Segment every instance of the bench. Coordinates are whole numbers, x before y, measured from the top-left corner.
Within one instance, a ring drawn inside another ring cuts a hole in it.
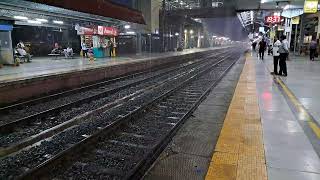
[[[23,62],[26,62],[27,57],[25,56],[17,55],[16,57],[20,59],[22,61],[23,59]],[[33,55],[30,55],[30,62],[32,59]]]
[[[57,60],[59,56],[60,57],[65,56],[65,54],[49,54],[47,55],[53,57],[53,59]],[[72,55],[65,58],[68,59],[72,59],[74,57],[75,53],[72,53]]]
[[[47,55],[53,57],[53,60],[57,60],[59,58],[57,57],[64,56],[64,54],[51,54],[53,53]]]

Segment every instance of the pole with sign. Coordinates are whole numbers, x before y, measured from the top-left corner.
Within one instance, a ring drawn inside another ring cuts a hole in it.
[[[300,18],[300,16],[295,16],[297,17],[292,17],[292,24],[295,25],[295,29],[294,44],[294,56],[296,53],[297,39],[297,29],[299,24]]]

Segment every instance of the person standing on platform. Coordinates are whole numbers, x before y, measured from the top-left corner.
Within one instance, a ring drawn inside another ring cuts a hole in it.
[[[114,46],[114,44],[112,40],[110,40],[109,43],[109,56],[112,57]]]
[[[310,60],[313,61],[314,61],[315,56],[317,47],[317,43],[313,37],[312,39],[309,46],[310,54]]]
[[[273,60],[274,66],[274,70],[271,74],[277,75],[279,74],[278,71],[279,57],[280,59],[279,47],[281,46],[281,42],[277,39],[275,37],[275,42],[272,49],[273,53]]]
[[[82,53],[83,51],[83,55],[84,59],[86,57],[88,57],[88,49],[84,40],[81,45]]]
[[[262,61],[264,58],[264,53],[266,49],[266,43],[264,39],[262,39],[259,43],[259,56]]]
[[[287,72],[286,60],[288,56],[289,52],[289,45],[285,35],[284,34],[281,38],[281,44],[279,48],[280,58],[280,63],[279,61],[280,68],[279,75],[286,76],[288,75]]]

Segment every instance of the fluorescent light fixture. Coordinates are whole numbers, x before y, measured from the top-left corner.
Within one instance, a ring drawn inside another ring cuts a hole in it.
[[[261,0],[262,5],[264,3],[266,3],[266,0]]]
[[[175,36],[179,36],[179,33],[177,32],[176,31]]]
[[[214,35],[212,37],[214,38],[218,37]]]
[[[132,27],[129,25],[125,25],[124,28],[126,29],[130,29]]]
[[[22,16],[13,16],[14,19],[24,20],[28,20],[28,17]]]
[[[274,16],[280,16],[282,14],[279,12],[274,12]]]
[[[286,10],[290,8],[290,5],[288,4],[282,9],[285,10]]]
[[[187,29],[186,30],[185,28],[184,33],[187,33]]]
[[[129,31],[125,33],[131,35],[132,35],[136,33],[133,31]]]
[[[200,36],[201,39],[205,38],[203,37],[205,36]]]
[[[193,34],[195,32],[192,30],[190,30],[190,34]]]
[[[64,22],[63,21],[53,20],[53,23],[58,24],[63,24]]]
[[[43,22],[45,23],[49,21],[47,19],[37,18],[36,17],[36,21]]]
[[[33,20],[27,20],[28,23],[33,24],[43,24],[39,21]]]

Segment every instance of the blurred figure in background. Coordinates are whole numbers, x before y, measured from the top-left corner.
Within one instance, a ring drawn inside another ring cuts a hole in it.
[[[317,46],[317,42],[316,42],[314,37],[313,37],[309,45],[310,55],[310,60],[313,61],[314,61],[315,56],[316,54]]]
[[[259,57],[262,61],[264,58],[264,53],[266,49],[266,43],[264,39],[262,39],[259,43]]]

